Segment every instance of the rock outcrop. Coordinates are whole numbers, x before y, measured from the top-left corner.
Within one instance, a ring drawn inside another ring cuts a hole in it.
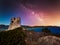
[[[25,35],[26,33],[26,38],[25,39],[26,45],[60,45],[60,37],[56,36],[52,34],[41,32],[36,32],[32,31],[24,30]]]
[[[39,38],[37,42],[38,42],[37,45],[60,45],[60,38],[55,36],[47,36]]]
[[[11,20],[8,30],[12,30],[21,26],[20,21],[21,23],[20,17],[16,18],[11,18]]]

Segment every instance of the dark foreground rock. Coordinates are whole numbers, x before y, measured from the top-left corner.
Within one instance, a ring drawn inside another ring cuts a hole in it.
[[[60,45],[60,38],[59,38],[55,36],[47,36],[39,38],[36,45]]]
[[[0,45],[60,45],[60,38],[58,34],[58,36],[53,34],[49,33],[42,31],[44,32],[36,32],[32,30],[33,31],[26,30],[22,30],[21,26],[20,28],[14,29],[15,30],[4,31],[0,32]]]
[[[60,45],[60,38],[55,36],[55,34],[53,37],[53,34],[41,32],[42,33],[31,31],[24,31],[26,35],[25,41],[26,43],[26,45]]]

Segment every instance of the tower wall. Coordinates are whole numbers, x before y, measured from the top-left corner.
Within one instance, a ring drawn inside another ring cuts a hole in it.
[[[17,28],[21,26],[21,20],[18,16],[18,18],[11,18],[11,20],[8,30],[11,30]]]

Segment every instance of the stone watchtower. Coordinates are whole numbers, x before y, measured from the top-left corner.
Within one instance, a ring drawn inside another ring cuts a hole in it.
[[[11,18],[11,20],[8,30],[11,30],[17,28],[21,26],[21,21],[20,17],[16,18]]]

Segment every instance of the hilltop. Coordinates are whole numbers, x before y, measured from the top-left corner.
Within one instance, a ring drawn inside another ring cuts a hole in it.
[[[59,42],[60,42],[60,36],[59,35],[53,34],[50,31],[48,31],[48,29],[45,30],[44,28],[42,32],[36,32],[34,30],[23,30],[22,27],[20,27],[13,30],[9,30],[9,31],[2,31],[2,32],[0,32],[0,45],[43,45],[43,44],[48,45],[49,44],[51,45],[52,44],[52,45],[55,45],[55,42],[57,42],[56,45],[59,45],[60,44]],[[45,41],[43,42],[43,40],[46,40],[50,42],[47,42]],[[50,41],[52,39],[52,40],[55,40],[55,42],[53,41],[52,42]],[[55,38],[57,38],[55,39]],[[45,37],[45,38],[44,37]],[[41,39],[41,40],[40,40]],[[42,42],[42,43],[41,42]],[[46,42],[46,43],[45,43]],[[53,43],[54,42],[54,43]]]

